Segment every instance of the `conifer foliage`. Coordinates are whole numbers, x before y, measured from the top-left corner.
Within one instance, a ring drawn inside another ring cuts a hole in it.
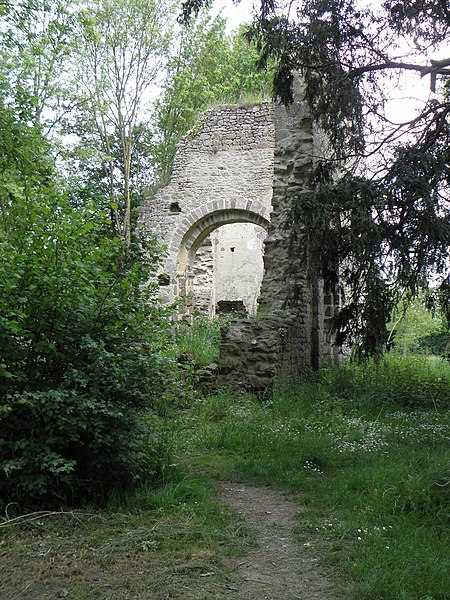
[[[335,285],[336,256],[341,264],[340,278],[346,291],[345,305],[335,323],[341,341],[347,340],[357,345],[360,355],[377,354],[386,342],[386,323],[399,297],[411,297],[431,282],[439,288],[442,306],[448,306],[450,227],[449,178],[450,57],[441,58],[450,29],[450,11],[446,1],[410,0],[387,0],[378,8],[352,0],[298,0],[285,6],[273,0],[263,0],[247,35],[259,46],[261,67],[271,58],[278,62],[274,82],[276,99],[288,104],[293,101],[294,72],[299,72],[305,83],[305,98],[315,120],[328,139],[328,155],[318,160],[312,182],[312,192],[298,198],[293,210],[295,223],[306,222],[311,257],[315,260],[314,273],[322,274],[329,285]],[[393,123],[387,116],[386,108],[394,84],[406,73],[414,73],[427,78],[430,86],[430,99],[415,116],[404,122]],[[183,16],[187,18],[199,9],[199,0],[184,2]]]

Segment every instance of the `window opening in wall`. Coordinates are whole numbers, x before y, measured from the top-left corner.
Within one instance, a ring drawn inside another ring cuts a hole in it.
[[[245,317],[247,316],[247,311],[243,301],[239,300],[231,301],[223,300],[219,300],[216,305],[216,315],[229,315]]]
[[[181,211],[181,209],[178,202],[174,202],[170,204],[170,212],[173,213],[180,213]]]
[[[158,275],[158,282],[159,286],[163,287],[164,286],[169,286],[170,284],[170,278],[168,274],[163,273],[163,274]]]

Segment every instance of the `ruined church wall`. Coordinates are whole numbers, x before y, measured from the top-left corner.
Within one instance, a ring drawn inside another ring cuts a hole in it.
[[[232,323],[223,331],[218,380],[218,385],[230,385],[251,390],[258,390],[270,387],[276,378],[294,378],[311,365],[313,349],[313,331],[317,308],[313,304],[313,289],[307,277],[307,266],[304,261],[303,233],[293,226],[292,206],[296,196],[308,190],[314,157],[314,139],[311,120],[304,104],[296,103],[287,108],[280,105],[274,107],[275,137],[272,212],[264,253],[265,272],[262,284],[257,318],[244,320]]]
[[[293,224],[293,207],[302,194],[310,192],[311,178],[316,158],[323,150],[323,139],[317,135],[305,103],[299,101],[287,108],[279,105],[274,108],[275,139],[272,214],[265,245],[264,260],[265,272],[262,284],[257,318],[238,321],[230,324],[223,332],[217,384],[257,391],[269,389],[276,380],[294,380],[311,367],[315,368],[336,359],[336,349],[327,336],[326,319],[334,311],[333,298],[329,299],[324,292],[322,280],[309,271],[308,251],[305,232],[300,223]]]
[[[293,206],[299,197],[310,190],[311,176],[316,158],[323,152],[324,144],[311,119],[305,104],[300,100],[289,107],[269,105],[237,107],[218,107],[204,114],[196,127],[181,142],[176,155],[171,182],[153,197],[147,199],[141,209],[140,224],[154,231],[169,249],[163,271],[170,276],[171,286],[166,288],[168,301],[184,295],[197,286],[198,305],[208,311],[208,290],[213,289],[210,266],[220,258],[221,247],[228,253],[234,243],[217,228],[228,223],[245,222],[263,226],[268,232],[264,245],[264,273],[257,317],[232,322],[223,332],[217,384],[255,390],[269,388],[276,378],[295,379],[307,369],[320,366],[329,358],[335,358],[335,348],[327,335],[327,319],[335,312],[334,300],[323,287],[322,282],[310,272],[304,231],[299,223],[293,224]],[[225,288],[227,277],[245,279],[242,260],[238,265],[231,260],[229,269],[223,276]],[[212,243],[219,251],[215,256],[211,246],[201,244],[211,232]],[[231,283],[223,293],[233,292]],[[192,259],[198,250],[197,263]]]
[[[170,183],[144,202],[140,209],[139,225],[152,230],[168,249],[163,271],[170,277],[171,285],[163,290],[167,300],[173,300],[178,292],[176,278],[179,259],[178,251],[189,231],[195,230],[195,225],[200,222],[199,229],[214,228],[214,219],[208,222],[208,215],[216,215],[215,220],[227,222],[227,211],[236,210],[255,213],[266,219],[270,217],[271,207],[274,147],[273,107],[269,103],[260,105],[217,107],[205,112],[196,126],[181,140],[176,154]],[[232,223],[235,216],[234,212],[230,218]],[[205,260],[211,260],[206,252]]]

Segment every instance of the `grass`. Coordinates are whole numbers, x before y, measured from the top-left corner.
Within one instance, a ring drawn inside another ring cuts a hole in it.
[[[194,468],[212,478],[222,477],[274,486],[282,490],[302,493],[309,510],[299,518],[297,533],[299,544],[313,542],[321,550],[324,566],[332,570],[343,598],[363,600],[448,600],[450,585],[448,529],[449,525],[449,496],[448,445],[450,426],[447,410],[450,393],[450,369],[444,361],[390,357],[382,363],[322,371],[308,382],[294,386],[279,386],[270,401],[263,404],[251,397],[233,397],[223,393],[199,400],[182,421],[183,441],[179,449]]]
[[[197,367],[204,367],[216,362],[219,358],[220,332],[222,326],[226,323],[226,319],[218,319],[210,320],[203,318],[194,321],[192,324],[186,321],[181,321],[177,324],[176,337],[176,344],[178,353],[192,360]]]
[[[214,500],[213,480],[226,479],[264,484],[294,493],[308,509],[299,512],[295,533],[299,546],[311,548],[329,576],[334,577],[339,596],[348,600],[449,600],[449,483],[448,464],[450,369],[448,363],[427,357],[413,359],[391,356],[382,362],[320,371],[298,385],[278,385],[269,401],[262,402],[251,396],[233,396],[224,392],[204,397],[194,397],[167,412],[167,435],[171,435],[175,459],[165,456],[164,479],[156,490],[145,486],[110,500],[108,510],[26,517],[20,522],[0,521],[0,597],[9,600],[53,598],[110,599],[182,598],[195,600],[224,598],[229,577],[225,556],[244,554],[254,547],[255,540],[242,520]]]
[[[0,579],[0,597],[4,600],[55,598],[89,599],[144,599],[183,598],[195,600],[220,598],[228,575],[222,563],[223,555],[243,554],[254,542],[251,533],[241,520],[212,498],[213,488],[204,481],[175,469],[168,481],[159,490],[142,488],[122,497],[112,499],[108,511],[44,515],[38,519],[25,518],[20,525],[3,522],[0,526],[0,558],[2,575]]]
[[[175,333],[175,344],[176,354],[182,356],[184,360],[190,361],[197,368],[202,368],[217,362],[219,358],[219,352],[221,336],[221,329],[237,318],[236,315],[220,316],[212,320],[202,317],[198,317],[191,324],[187,321],[178,321]]]
[[[450,367],[446,361],[436,356],[418,355],[404,355],[392,353],[378,362],[371,360],[361,365],[345,364],[339,369],[331,369],[320,372],[316,378],[318,383],[335,397],[340,397],[349,399],[361,406],[373,407],[377,410],[390,405],[409,407],[448,405],[450,397]]]

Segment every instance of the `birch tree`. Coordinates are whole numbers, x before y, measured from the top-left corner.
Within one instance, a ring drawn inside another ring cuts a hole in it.
[[[63,3],[59,0],[36,0],[29,4],[15,4],[5,5],[3,13],[0,13],[0,73],[2,93],[6,103],[30,124],[36,127],[47,137],[60,122],[62,118],[72,107],[72,101],[68,90],[65,64],[72,51],[73,17],[73,5],[71,1]]]
[[[176,14],[176,6],[172,0],[95,0],[86,2],[78,15],[78,29],[77,42],[79,53],[75,62],[77,93],[84,98],[82,110],[79,115],[82,125],[99,157],[106,180],[114,232],[129,244],[131,239],[131,226],[132,190],[131,179],[134,130],[147,116],[158,79],[162,76],[172,38]],[[118,136],[121,155],[121,168],[118,174],[113,158],[111,140],[113,135]]]

